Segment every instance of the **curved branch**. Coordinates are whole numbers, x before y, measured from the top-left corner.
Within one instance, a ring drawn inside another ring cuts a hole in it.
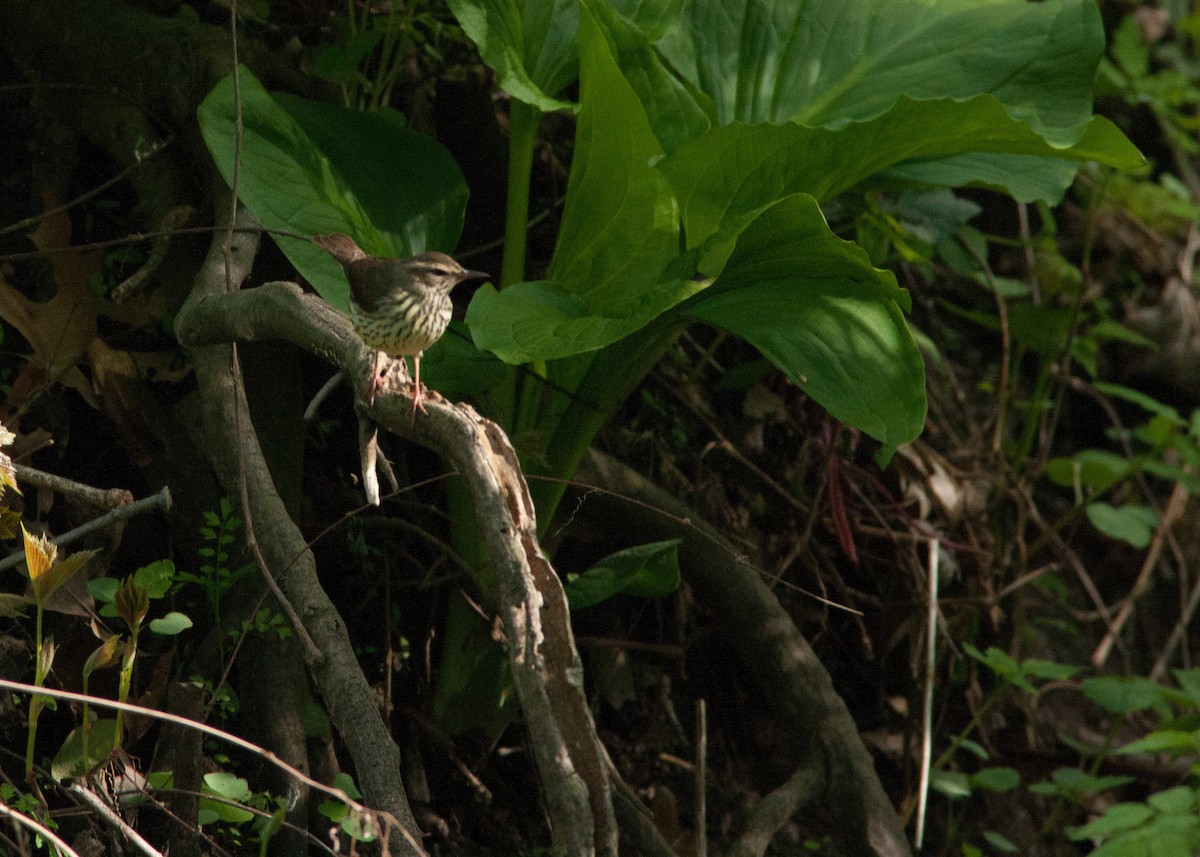
[[[193,291],[175,319],[179,342],[191,347],[196,377],[204,402],[205,446],[221,483],[232,497],[241,496],[240,481],[245,478],[248,514],[258,532],[266,569],[304,624],[296,630],[310,637],[317,653],[309,653],[309,666],[332,721],[351,755],[368,804],[395,819],[402,829],[397,851],[409,857],[425,854],[419,844],[420,831],[413,817],[402,782],[399,750],[374,703],[374,697],[352,647],[345,625],[317,578],[315,560],[275,488],[255,433],[236,429],[251,426],[251,421],[241,386],[235,382],[231,345],[239,335],[274,317],[288,317],[288,313],[273,311],[268,299],[276,296],[286,305],[301,306],[304,298],[298,287],[257,289],[227,294],[222,235],[216,235]],[[257,236],[240,233],[229,252],[232,283],[243,283],[258,248]],[[329,336],[320,352],[344,355],[354,343]],[[215,329],[229,333],[224,339],[208,336]],[[239,471],[239,462],[244,462],[244,474]]]
[[[465,405],[453,405],[431,390],[424,401],[429,411],[413,421],[411,398],[385,387],[365,414],[384,428],[434,450],[462,475],[472,495],[496,582],[495,601],[500,605],[511,667],[549,806],[556,855],[617,855],[617,832],[602,752],[583,692],[581,664],[572,638],[565,596],[558,577],[538,546],[533,506],[513,448],[500,428]],[[276,282],[229,294],[216,289],[188,303],[176,319],[176,332],[181,344],[197,349],[197,376],[201,375],[199,354],[227,348],[219,343],[284,339],[324,357],[360,381],[360,408],[375,357],[354,333],[348,319],[292,283]],[[314,593],[293,592],[308,574],[312,556],[303,551],[304,560],[286,571],[279,565],[282,587],[316,635],[308,610],[299,600],[316,598]],[[260,474],[248,472],[247,477],[261,494]],[[256,519],[262,521],[264,512],[255,510]],[[317,643],[325,651],[331,640]]]

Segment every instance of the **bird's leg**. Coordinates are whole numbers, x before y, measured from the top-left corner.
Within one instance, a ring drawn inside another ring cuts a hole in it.
[[[373,405],[379,381],[379,357],[380,353],[377,349],[373,355],[371,366],[371,380],[368,391],[367,399],[368,405]]]
[[[413,400],[413,419],[415,422],[415,416],[418,409],[423,413],[427,413],[423,403],[424,393],[420,378],[420,362],[422,354],[419,351],[414,357],[414,368],[413,379],[414,383]]]

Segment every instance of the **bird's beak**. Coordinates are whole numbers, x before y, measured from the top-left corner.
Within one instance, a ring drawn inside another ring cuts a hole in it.
[[[471,270],[466,270],[459,275],[460,282],[470,280],[483,280],[490,279],[491,275],[486,272]]]

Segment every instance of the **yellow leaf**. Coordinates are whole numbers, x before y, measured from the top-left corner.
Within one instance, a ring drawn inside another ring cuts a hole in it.
[[[103,643],[93,651],[87,660],[83,668],[83,674],[85,678],[97,669],[108,667],[116,663],[118,652],[121,642],[121,638],[115,634],[105,639]]]
[[[57,549],[46,536],[36,537],[32,536],[22,523],[22,529],[27,568],[30,579],[35,583],[35,589],[38,580],[52,567],[56,559]]]
[[[93,557],[100,551],[97,550],[89,550],[79,552],[68,557],[55,565],[48,574],[44,575],[40,580],[33,581],[35,593],[41,592],[41,602],[44,606],[46,599],[77,572]]]
[[[10,457],[6,454],[0,453],[0,486],[5,486],[21,494],[21,492],[16,481],[15,467]],[[4,431],[3,426],[0,424],[0,432]],[[4,492],[0,487],[0,496]]]

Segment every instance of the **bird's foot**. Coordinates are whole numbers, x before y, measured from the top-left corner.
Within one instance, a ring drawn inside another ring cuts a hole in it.
[[[413,401],[412,418],[415,423],[416,414],[419,409],[422,414],[428,414],[424,404],[425,394],[425,387],[416,381],[413,388]]]
[[[393,389],[411,380],[407,364],[403,358],[394,359],[384,351],[377,351],[373,365],[374,367],[367,397],[368,404],[373,405],[376,393],[382,388],[387,387]],[[392,378],[392,374],[398,374],[399,378]]]

